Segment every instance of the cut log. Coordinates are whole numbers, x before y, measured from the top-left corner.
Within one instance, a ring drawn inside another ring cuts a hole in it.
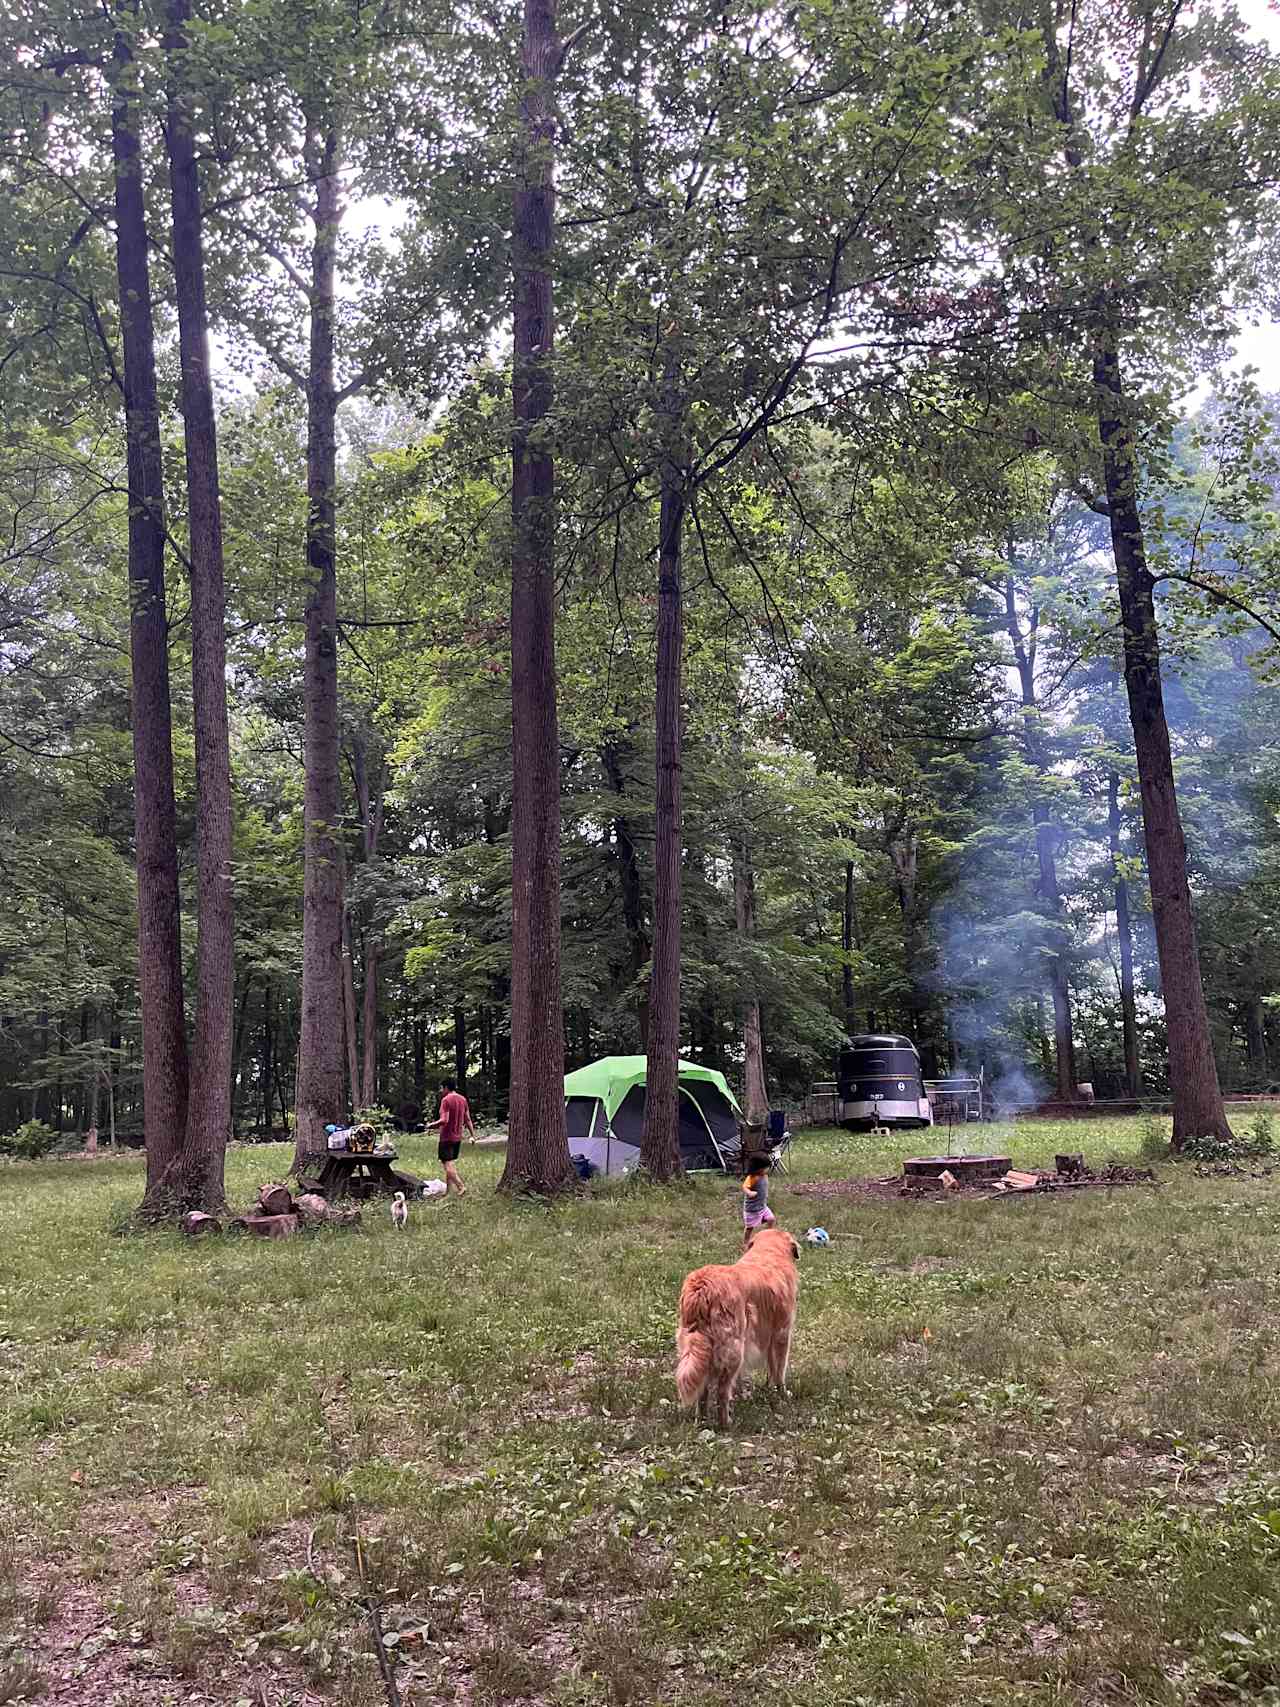
[[[216,1234],[221,1232],[221,1225],[217,1219],[207,1214],[192,1210],[183,1218],[183,1232],[190,1237],[196,1237],[206,1234]]]
[[[307,1192],[300,1195],[294,1200],[296,1211],[306,1222],[326,1222],[337,1218],[336,1213],[321,1193]]]
[[[300,1218],[294,1214],[268,1216],[255,1213],[239,1218],[233,1225],[258,1237],[273,1239],[287,1238],[297,1233],[301,1225]]]
[[[294,1214],[294,1201],[288,1188],[282,1184],[274,1183],[261,1186],[259,1193],[260,1214],[270,1217],[287,1216]]]
[[[959,1188],[959,1184],[955,1176],[950,1170],[944,1169],[938,1176],[945,1190],[950,1191],[954,1191]]]
[[[1055,1155],[1055,1168],[1057,1173],[1067,1178],[1075,1178],[1084,1173],[1084,1158],[1082,1153]]]
[[[1004,1182],[1011,1190],[1034,1190],[1039,1183],[1038,1175],[1018,1170],[1011,1169],[1004,1177]]]

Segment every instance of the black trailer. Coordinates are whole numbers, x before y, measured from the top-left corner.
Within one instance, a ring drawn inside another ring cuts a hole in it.
[[[840,1053],[837,1080],[837,1118],[848,1131],[863,1131],[878,1127],[906,1129],[927,1127],[933,1124],[932,1108],[923,1085],[919,1056],[910,1038],[897,1034],[860,1034],[847,1040]]]

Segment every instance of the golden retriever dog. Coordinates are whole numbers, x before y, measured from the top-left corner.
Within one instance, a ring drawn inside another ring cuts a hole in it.
[[[794,1237],[775,1225],[752,1229],[742,1256],[732,1265],[708,1265],[690,1273],[683,1283],[679,1303],[676,1385],[681,1408],[715,1409],[719,1427],[729,1426],[735,1386],[744,1366],[766,1364],[769,1380],[778,1392],[784,1391],[797,1298],[799,1246]]]

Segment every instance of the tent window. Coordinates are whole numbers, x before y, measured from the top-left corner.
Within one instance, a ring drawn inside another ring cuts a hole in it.
[[[707,1081],[690,1080],[681,1086],[685,1093],[697,1103],[707,1123],[718,1142],[723,1146],[727,1144],[736,1146],[738,1133],[737,1122],[732,1106],[719,1088]]]
[[[566,1130],[569,1138],[584,1138],[591,1135],[593,1120],[599,1105],[598,1099],[591,1097],[571,1097],[566,1100]]]
[[[614,1113],[611,1123],[614,1135],[625,1142],[639,1144],[644,1127],[645,1091],[643,1086],[634,1084]]]

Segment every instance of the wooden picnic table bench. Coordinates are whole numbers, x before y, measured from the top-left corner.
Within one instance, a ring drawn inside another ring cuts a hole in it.
[[[364,1198],[403,1191],[410,1196],[417,1195],[422,1182],[414,1176],[397,1170],[391,1165],[399,1156],[394,1149],[379,1152],[355,1151],[330,1151],[323,1167],[312,1183],[319,1193],[331,1201],[347,1196]]]

